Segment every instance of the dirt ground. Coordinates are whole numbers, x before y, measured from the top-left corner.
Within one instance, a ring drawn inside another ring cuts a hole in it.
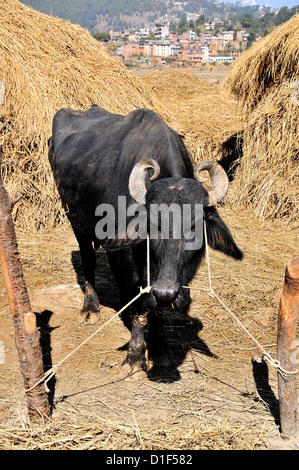
[[[195,76],[202,80],[215,84],[220,84],[225,77],[231,70],[231,65],[219,64],[215,66],[204,66],[198,67],[180,68],[183,70],[192,70]],[[166,66],[152,67],[147,67],[132,67],[132,71],[138,76],[142,76],[155,72],[153,71],[164,70]]]
[[[64,360],[73,350],[101,327],[100,331],[58,367],[56,374],[48,384],[53,420],[37,427],[28,424],[23,385],[14,339],[14,329],[3,279],[0,275],[0,449],[23,449],[172,450],[225,450],[298,449],[298,442],[283,441],[280,436],[276,370],[261,360],[262,352],[218,301],[209,294],[207,262],[203,262],[191,285],[192,304],[186,318],[165,316],[163,326],[172,353],[177,357],[177,366],[170,369],[160,367],[148,361],[148,376],[141,381],[125,381],[120,374],[130,335],[118,317],[105,324],[117,311],[118,294],[104,252],[98,252],[97,288],[102,304],[100,324],[83,326],[78,323],[78,314],[83,302],[83,280],[77,243],[70,227],[67,225],[31,234],[17,231],[20,253],[29,295],[40,329],[45,371]],[[254,218],[249,211],[224,206],[219,210],[245,256],[243,262],[236,262],[210,249],[210,260],[213,289],[256,339],[271,355],[276,356],[276,335],[279,300],[287,262],[298,255],[298,229],[287,226],[282,222],[262,222]],[[198,77],[218,84],[230,69],[224,66],[213,70],[194,69]],[[154,71],[149,69],[134,70],[138,75]]]
[[[280,439],[276,370],[260,360],[262,353],[225,309],[210,295],[206,261],[202,264],[191,286],[192,304],[187,318],[164,318],[164,327],[171,347],[178,360],[177,366],[171,369],[161,368],[149,362],[148,376],[141,381],[120,380],[121,365],[125,357],[129,334],[117,316],[109,325],[104,323],[116,313],[118,295],[103,251],[98,253],[97,286],[103,307],[99,324],[83,326],[78,323],[78,313],[83,302],[82,281],[77,243],[69,227],[63,226],[51,231],[43,231],[33,234],[17,233],[25,277],[33,310],[36,314],[40,328],[46,370],[63,359],[103,324],[102,330],[58,367],[55,377],[48,383],[50,400],[53,407],[53,421],[36,429],[28,424],[23,387],[14,340],[14,329],[2,276],[0,282],[1,330],[0,341],[5,354],[0,365],[0,446],[4,449],[145,449],[242,450],[286,448],[291,444]],[[246,256],[243,262],[236,262],[210,249],[212,283],[215,291],[264,348],[276,357],[276,329],[279,300],[287,261],[295,256],[298,245],[298,232],[277,223],[262,223],[246,213],[223,207],[220,212]]]

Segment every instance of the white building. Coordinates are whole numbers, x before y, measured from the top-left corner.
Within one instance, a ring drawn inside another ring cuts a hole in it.
[[[154,43],[153,48],[153,54],[154,56],[163,57],[171,56],[172,54],[172,44],[168,41],[164,41],[162,42],[158,42]]]
[[[163,26],[159,27],[159,35],[160,35],[162,39],[168,38],[169,36],[169,22],[165,21]]]
[[[228,63],[232,63],[234,61],[235,57],[227,56],[215,56],[210,58],[209,62],[213,62]]]
[[[202,57],[202,61],[204,62],[208,62],[209,60],[209,48],[206,46],[202,47],[201,46]]]
[[[207,30],[214,29],[215,27],[215,21],[208,23],[204,23],[204,27],[206,31]]]
[[[148,37],[149,35],[149,29],[147,28],[143,28],[139,30],[141,38],[142,37]]]
[[[221,34],[223,35],[223,39],[224,43],[226,43],[234,40],[234,31],[225,31]]]
[[[195,39],[195,32],[191,30],[189,32],[189,37],[190,41],[196,40]]]
[[[172,43],[171,46],[171,55],[174,56],[178,56],[180,49],[180,44],[178,43]]]

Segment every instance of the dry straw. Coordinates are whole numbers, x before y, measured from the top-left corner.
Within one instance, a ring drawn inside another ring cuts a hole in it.
[[[13,195],[21,192],[24,197],[15,210],[17,223],[24,228],[28,228],[53,225],[63,218],[59,198],[52,179],[47,159],[47,141],[51,134],[52,119],[56,111],[62,107],[68,107],[84,109],[95,103],[112,112],[127,113],[136,108],[143,107],[154,109],[167,119],[163,108],[137,77],[105,52],[99,43],[82,28],[60,19],[47,16],[32,9],[15,0],[6,0],[1,2],[0,15],[0,80],[6,84],[5,105],[0,105],[0,142],[5,153],[3,164],[3,175],[7,189]]]
[[[287,22],[274,29],[272,32],[256,43],[247,51],[240,56],[235,62],[232,70],[223,83],[228,86],[230,90],[242,103],[248,110],[252,109],[269,93],[270,89],[281,85],[283,81],[291,81],[298,78],[299,36],[299,15],[296,15]]]
[[[51,122],[56,111],[62,107],[86,109],[94,102],[112,112],[125,114],[139,107],[154,109],[183,136],[195,162],[208,159],[221,160],[227,142],[242,144],[239,154],[233,147],[233,158],[240,157],[227,201],[251,207],[257,216],[263,218],[286,218],[289,222],[298,219],[298,107],[299,95],[294,87],[298,85],[299,15],[294,17],[257,43],[237,60],[222,87],[201,81],[190,72],[172,69],[154,73],[140,79],[107,54],[99,44],[82,28],[65,21],[39,13],[15,0],[1,1],[0,18],[0,79],[6,86],[5,104],[0,106],[0,143],[4,148],[5,156],[2,167],[6,187],[13,197],[21,192],[24,197],[14,210],[17,224],[23,228],[50,227],[65,219],[47,160],[47,142],[51,132]]]
[[[150,88],[169,111],[173,125],[178,132],[182,135],[195,163],[204,160],[221,158],[221,148],[223,143],[235,133],[238,125],[237,103],[235,99],[224,91],[220,91],[218,86],[206,82],[196,77],[193,72],[182,69],[167,69],[147,75],[143,79],[144,83]]]
[[[299,73],[298,69],[299,47],[299,15],[296,15],[287,22],[278,27],[271,33],[256,43],[236,61],[231,72],[224,81],[223,86],[231,92],[240,101],[240,112],[244,111],[242,131],[239,136],[243,143],[242,150],[230,199],[234,202],[239,201],[242,205],[250,206],[259,218],[282,218],[288,222],[298,222],[298,197],[299,189],[298,174],[298,159],[299,149],[298,145],[299,101]]]
[[[251,208],[259,219],[283,219],[290,224],[298,221],[298,157],[299,77],[298,67],[299,47],[299,14],[290,20],[256,43],[238,59],[220,87],[205,82],[195,77],[192,72],[181,70],[168,70],[156,72],[144,77],[143,81],[148,85],[170,112],[175,129],[183,136],[195,162],[207,159],[215,159],[233,166],[235,173],[227,201],[234,205],[238,204]]]

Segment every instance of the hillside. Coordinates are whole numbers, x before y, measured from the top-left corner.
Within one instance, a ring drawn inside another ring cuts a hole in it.
[[[231,3],[221,3],[209,0],[187,0],[183,2],[171,0],[127,0],[125,1],[119,0],[52,0],[24,0],[21,2],[37,10],[47,14],[70,20],[73,23],[77,23],[86,28],[92,32],[98,30],[106,30],[112,27],[115,29],[121,29],[133,27],[141,27],[146,23],[154,23],[165,16],[167,13],[169,22],[177,20],[187,13],[192,14],[204,14],[209,20],[220,19],[227,19],[233,16],[237,16],[247,14],[256,14],[258,10],[259,6],[245,6],[235,5]]]

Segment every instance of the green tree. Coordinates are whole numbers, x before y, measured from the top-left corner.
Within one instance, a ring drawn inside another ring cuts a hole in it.
[[[109,42],[110,38],[110,34],[107,32],[98,32],[91,35],[97,40],[103,42]]]
[[[203,25],[206,21],[205,15],[203,14],[199,16],[196,20],[196,25]]]
[[[181,34],[182,34],[182,33],[187,31],[189,27],[189,24],[186,18],[184,17],[182,17],[179,22],[178,27],[178,33]]]
[[[252,16],[250,15],[245,15],[240,18],[240,22],[242,26],[244,29],[248,29],[252,27],[254,20]]]

